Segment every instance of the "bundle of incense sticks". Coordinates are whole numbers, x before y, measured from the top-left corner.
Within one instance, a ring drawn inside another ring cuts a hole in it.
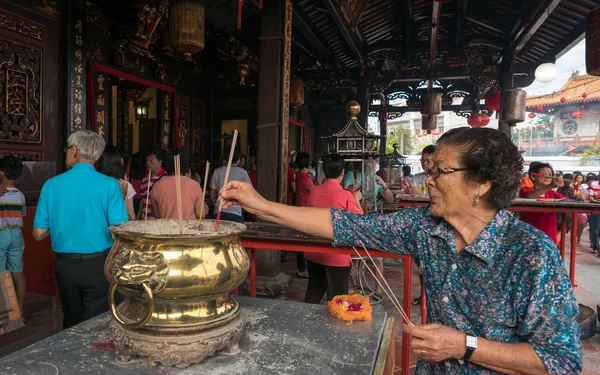
[[[227,185],[231,167],[233,157],[237,139],[238,135],[238,131],[235,129],[234,133],[231,147],[227,166],[223,186],[221,191],[225,190]],[[221,198],[219,201],[219,206],[216,218],[214,232],[218,232],[218,228],[220,220],[220,217],[223,205],[223,201]]]
[[[181,174],[180,155],[174,155],[175,173],[176,190],[177,206],[178,216],[180,235],[182,235],[183,231],[183,216],[182,207],[181,184]]]
[[[403,187],[404,186],[405,186],[409,193],[411,197],[414,197],[414,195],[409,185],[408,184],[405,180],[402,180]]]
[[[144,211],[145,215],[144,220],[147,220],[148,213],[148,209],[150,197],[150,188],[152,173],[149,169],[148,174],[147,192],[145,204],[145,209]]]
[[[198,230],[200,231],[201,229],[201,222],[203,217],[204,211],[203,213],[204,205],[204,200],[206,192],[208,178],[210,166],[210,162],[208,160],[206,163],[205,174],[205,176],[203,184],[202,197],[202,201],[199,218]]]
[[[366,269],[370,272],[392,303],[396,308],[404,320],[408,325],[414,325],[411,321],[409,316],[405,312],[398,300],[393,293],[389,285],[381,272],[375,265],[375,263],[369,252],[366,248],[362,242],[360,243],[363,249],[371,261],[379,276],[378,278],[371,269],[364,258],[360,254],[354,246],[353,248],[357,255],[364,264]]]
[[[532,171],[531,176],[538,177],[543,177],[551,179],[556,178],[553,176],[549,176],[539,173],[533,172]],[[568,182],[572,182],[575,180],[569,179],[563,179],[563,181]]]

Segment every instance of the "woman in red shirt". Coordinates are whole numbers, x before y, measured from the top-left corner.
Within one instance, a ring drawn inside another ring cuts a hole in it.
[[[296,157],[295,164],[299,170],[295,177],[296,197],[296,206],[308,207],[309,193],[314,186],[311,175],[307,172],[311,166],[310,157],[308,153],[298,153]],[[308,278],[309,276],[307,270],[303,252],[297,252],[297,272],[296,270],[297,277],[304,278]]]
[[[529,176],[533,183],[533,187],[524,186],[520,188],[520,197],[532,199],[543,198],[555,198],[553,199],[565,198],[565,196],[551,189],[563,186],[563,176],[555,176],[552,167],[546,163],[540,163],[535,165],[530,166],[529,172]],[[547,234],[555,244],[558,244],[557,225],[557,218],[556,213],[548,212],[521,212],[520,217],[521,221],[528,223]]]

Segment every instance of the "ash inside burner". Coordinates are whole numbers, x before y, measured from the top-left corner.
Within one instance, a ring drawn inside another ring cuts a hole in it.
[[[126,237],[160,237],[205,238],[213,238],[226,236],[234,234],[238,234],[246,230],[246,226],[238,223],[220,220],[218,232],[214,232],[215,224],[215,220],[202,219],[202,221],[190,219],[183,220],[183,229],[180,235],[179,222],[177,219],[156,219],[144,221],[132,221],[112,226],[108,229],[113,233]],[[200,229],[198,228],[200,223]]]

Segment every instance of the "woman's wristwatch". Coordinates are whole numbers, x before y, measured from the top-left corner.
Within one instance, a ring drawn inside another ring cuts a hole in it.
[[[466,335],[465,341],[466,345],[466,351],[462,359],[464,361],[468,361],[471,357],[474,352],[477,348],[477,337]]]

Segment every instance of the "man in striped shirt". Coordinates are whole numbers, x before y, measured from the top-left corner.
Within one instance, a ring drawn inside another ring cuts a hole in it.
[[[22,315],[23,313],[23,305],[26,286],[23,270],[23,254],[25,245],[22,234],[23,218],[26,214],[26,203],[25,198],[22,192],[14,186],[14,182],[20,175],[23,168],[23,164],[21,160],[14,156],[6,156],[0,160],[0,181],[6,188],[6,192],[0,198],[0,271],[10,270],[14,281],[17,297]]]
[[[159,150],[157,151],[153,151],[148,154],[146,160],[146,164],[147,170],[151,172],[151,177],[149,182],[147,174],[142,181],[141,189],[142,187],[142,199],[140,203],[140,207],[137,215],[137,219],[154,219],[152,208],[151,194],[154,184],[167,175],[162,166],[163,160],[163,152]]]

